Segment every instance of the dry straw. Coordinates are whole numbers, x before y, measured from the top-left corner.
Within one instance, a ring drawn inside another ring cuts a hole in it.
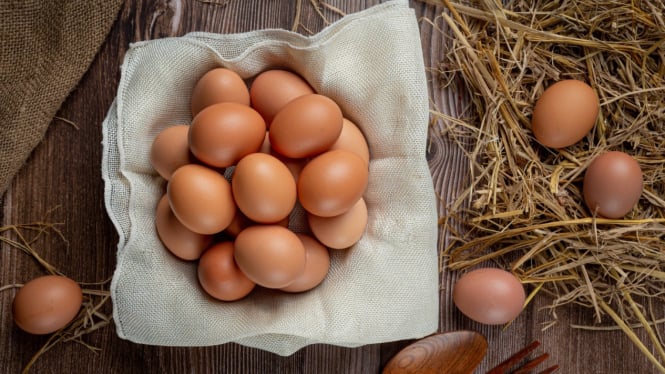
[[[451,245],[441,252],[450,269],[465,269],[487,261],[495,261],[515,273],[524,283],[533,284],[533,293],[548,293],[552,298],[552,312],[560,305],[572,303],[589,308],[598,327],[584,327],[601,329],[609,322],[622,329],[660,371],[664,373],[665,352],[661,335],[663,321],[657,321],[653,309],[665,305],[665,65],[665,6],[661,0],[609,1],[586,0],[572,1],[506,1],[490,0],[456,3],[446,0],[427,0],[447,7],[438,21],[450,30],[451,46],[445,58],[437,68],[443,83],[468,92],[468,106],[461,118],[452,118],[434,110],[432,114],[445,124],[445,135],[466,152],[470,161],[468,187],[448,209],[449,214],[440,221],[455,237]],[[561,150],[547,149],[535,141],[530,130],[530,117],[535,101],[550,84],[563,79],[579,79],[591,85],[600,98],[600,114],[593,130],[583,141]],[[640,162],[644,175],[644,190],[638,205],[624,219],[612,220],[593,217],[583,203],[581,184],[585,169],[595,156],[607,150],[620,150],[632,155]],[[641,342],[634,331],[639,328],[645,329],[648,343]]]

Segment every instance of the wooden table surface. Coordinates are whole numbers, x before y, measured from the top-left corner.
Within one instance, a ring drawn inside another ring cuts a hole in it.
[[[183,35],[191,31],[231,33],[267,28],[292,28],[298,2],[290,0],[126,0],[110,33],[88,72],[61,108],[58,116],[74,122],[78,129],[56,118],[45,136],[2,199],[1,225],[39,221],[62,222],[61,230],[68,243],[51,234],[34,245],[48,261],[78,282],[95,282],[109,279],[114,271],[117,236],[105,210],[101,174],[102,135],[101,124],[115,95],[120,75],[119,67],[130,42]],[[34,373],[179,373],[183,372],[250,373],[378,373],[388,360],[409,341],[389,342],[352,349],[326,345],[309,346],[286,358],[235,344],[198,348],[177,348],[139,345],[117,338],[113,324],[86,336],[83,341],[102,349],[96,354],[79,344],[71,342],[58,345],[41,358],[33,367]],[[443,270],[441,278],[440,331],[468,329],[483,333],[489,341],[488,353],[477,372],[484,372],[534,339],[543,343],[537,352],[547,351],[552,355],[548,362],[561,364],[561,373],[651,373],[654,369],[621,331],[589,331],[571,328],[570,324],[591,324],[592,316],[589,310],[572,306],[557,310],[559,323],[543,331],[544,324],[553,318],[548,310],[549,300],[539,297],[506,329],[500,326],[485,326],[472,322],[458,312],[451,301],[452,287],[458,274]],[[15,290],[0,292],[0,373],[18,373],[48,337],[25,334],[12,323],[11,305]],[[463,153],[440,136],[438,124],[431,131],[430,163],[435,187],[443,202],[450,202],[463,187],[463,179],[468,163]],[[25,282],[44,273],[34,260],[15,249],[3,245],[0,255],[2,266],[0,285]],[[446,51],[446,34],[436,31],[428,22],[421,22],[422,47],[426,66],[436,66]],[[433,105],[440,111],[454,115],[460,111],[463,93],[444,90],[432,75],[429,85]],[[308,34],[323,29],[325,22],[309,1],[303,0],[298,32]],[[378,4],[378,0],[328,0],[329,4],[348,14]],[[442,26],[437,17],[444,9],[413,0],[411,6],[419,17],[425,17]],[[340,19],[339,13],[323,8],[323,15],[330,21]],[[440,241],[446,243],[448,233],[441,232]]]

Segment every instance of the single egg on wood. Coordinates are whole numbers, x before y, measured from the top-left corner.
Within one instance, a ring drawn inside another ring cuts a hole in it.
[[[463,275],[455,284],[453,290],[453,300],[458,309],[465,315],[475,321],[488,325],[503,324],[511,321],[519,315],[523,307],[526,297],[524,289],[521,283],[512,273],[497,268],[484,268],[471,271]]]
[[[595,124],[599,111],[599,102],[598,97],[592,87],[583,82],[576,80],[562,80],[548,87],[536,103],[532,115],[532,131],[536,139],[545,146],[553,148],[564,148],[574,144],[583,139]]]
[[[13,314],[15,323],[23,330],[32,334],[48,334],[59,330],[71,322],[78,314],[82,304],[82,291],[78,283],[64,276],[49,275],[36,278],[26,283],[16,294],[13,304]]]
[[[633,209],[639,200],[643,189],[643,175],[639,163],[632,157],[625,153],[617,151],[610,151],[597,156],[589,165],[585,173],[583,184],[583,191],[585,203],[591,212],[607,218],[621,218]]]

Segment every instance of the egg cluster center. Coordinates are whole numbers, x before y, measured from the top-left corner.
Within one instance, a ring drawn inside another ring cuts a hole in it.
[[[268,70],[256,76],[250,85],[233,71],[225,68],[216,68],[203,75],[193,88],[191,100],[192,120],[190,124],[170,124],[154,138],[149,159],[159,177],[166,181],[166,190],[157,205],[155,220],[156,231],[164,247],[182,261],[198,261],[198,278],[203,290],[214,298],[228,302],[244,298],[257,286],[289,292],[304,292],[317,286],[325,279],[330,267],[330,250],[348,249],[363,237],[367,224],[368,210],[363,196],[369,181],[369,147],[361,130],[345,116],[335,101],[318,93],[300,76],[287,70]],[[298,209],[306,217],[304,225],[292,225]]]

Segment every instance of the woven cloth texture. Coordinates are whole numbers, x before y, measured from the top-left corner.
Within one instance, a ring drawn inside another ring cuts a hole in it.
[[[25,162],[32,151],[43,138],[49,124],[64,101],[88,68],[118,14],[122,0],[95,1],[81,0],[6,0],[0,2],[0,39],[2,43],[0,50],[0,194],[4,193],[12,179]]]
[[[107,210],[118,231],[117,265],[111,286],[117,334],[122,338],[144,344],[174,346],[205,346],[233,342],[288,356],[308,344],[325,343],[349,347],[426,336],[438,328],[439,304],[436,200],[426,158],[429,101],[418,24],[414,13],[405,0],[387,2],[345,17],[310,38],[284,30],[264,30],[239,34],[192,33],[181,37],[134,43],[125,57],[118,93],[103,125],[104,139],[103,172]],[[197,283],[196,263],[179,261],[162,247],[154,227],[155,206],[164,192],[164,183],[149,163],[150,143],[161,130],[172,125],[190,123],[189,96],[198,78],[211,69],[220,66],[231,68],[249,81],[260,72],[275,67],[287,68],[303,76],[317,92],[336,100],[347,117],[359,126],[368,139],[371,155],[369,184],[364,197],[369,209],[369,223],[364,237],[350,249],[332,251],[330,273],[319,287],[298,295],[259,288],[238,302],[218,302],[206,296]]]

